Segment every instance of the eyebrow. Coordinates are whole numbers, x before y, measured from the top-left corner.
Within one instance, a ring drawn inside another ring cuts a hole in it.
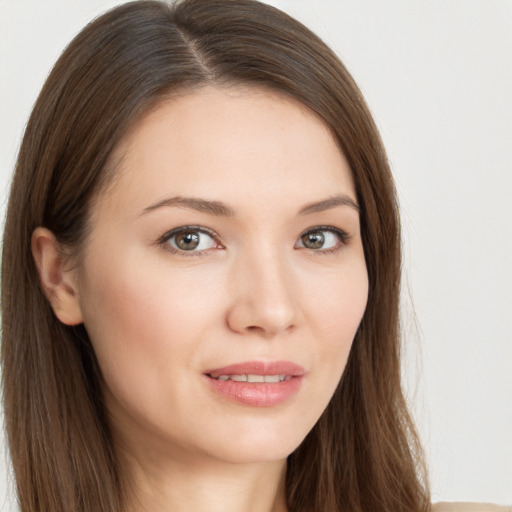
[[[235,215],[234,210],[221,202],[189,197],[176,196],[171,198],[165,199],[153,205],[147,207],[140,213],[142,214],[147,213],[162,207],[183,207],[195,210],[204,213],[217,216],[231,217]]]
[[[198,211],[204,213],[216,216],[231,217],[235,215],[235,211],[233,209],[221,202],[189,197],[175,196],[177,197],[168,198],[158,202],[143,209],[140,215],[150,212],[162,207],[182,207]],[[320,201],[308,204],[299,210],[299,215],[307,215],[322,212],[340,206],[348,206],[359,212],[360,208],[354,200],[348,196],[344,195],[337,195],[330,198]]]
[[[359,213],[360,209],[357,203],[350,197],[346,195],[337,195],[327,199],[317,202],[311,203],[300,209],[299,212],[300,215],[305,215],[322,212],[339,206],[348,206],[354,209]]]

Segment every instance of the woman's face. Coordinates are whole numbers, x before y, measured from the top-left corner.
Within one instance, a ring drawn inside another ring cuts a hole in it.
[[[105,399],[115,430],[129,451],[178,457],[206,457],[233,462],[282,460],[297,447],[324,411],[341,377],[357,329],[366,306],[368,285],[355,192],[350,169],[325,125],[311,111],[284,96],[256,89],[225,89],[209,87],[165,101],[136,124],[116,151],[117,175],[91,209],[91,231],[77,276],[79,305],[104,377]]]

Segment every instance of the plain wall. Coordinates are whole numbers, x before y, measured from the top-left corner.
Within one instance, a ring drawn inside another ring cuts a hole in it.
[[[512,1],[504,0],[276,0],[268,1],[303,21],[335,49],[360,85],[380,127],[396,179],[402,210],[405,262],[405,380],[429,460],[434,500],[461,500],[512,503],[512,183]],[[100,0],[0,0],[0,191],[2,215],[15,156],[30,109],[49,70],[63,48],[88,20],[119,2]],[[0,469],[0,511],[15,510],[5,447]]]

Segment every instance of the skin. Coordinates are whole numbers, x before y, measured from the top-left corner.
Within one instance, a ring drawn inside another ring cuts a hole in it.
[[[325,409],[341,377],[367,301],[368,282],[354,188],[350,168],[326,126],[316,115],[292,99],[263,90],[208,87],[166,100],[137,123],[116,150],[117,174],[112,184],[100,194],[91,211],[91,231],[78,268],[67,267],[50,231],[40,227],[33,233],[33,250],[43,285],[58,317],[66,324],[85,323],[103,373],[105,398],[118,450],[133,483],[132,511],[258,512],[285,511],[283,479],[288,455],[299,445]],[[289,360],[306,369],[299,391],[287,401],[273,407],[256,407],[232,401],[212,391],[204,374],[209,369],[250,360],[264,361]],[[183,226],[200,226],[211,234],[200,234],[200,250],[180,250],[175,238],[165,239],[166,233]],[[196,203],[161,204],[174,197],[188,197],[222,203],[233,212],[228,216],[195,209]],[[304,233],[312,229],[324,236],[325,244],[314,248],[304,245]],[[317,226],[330,226],[345,233],[346,237]],[[343,197],[344,201],[324,203],[335,196]]]

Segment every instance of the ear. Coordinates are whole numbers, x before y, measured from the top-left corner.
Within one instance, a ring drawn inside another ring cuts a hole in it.
[[[66,267],[64,256],[54,235],[49,229],[39,227],[34,230],[31,240],[31,246],[32,252],[38,272],[42,288],[52,307],[57,318],[66,325],[76,325],[83,322],[82,314],[79,302],[78,291],[76,280],[76,273]]]

